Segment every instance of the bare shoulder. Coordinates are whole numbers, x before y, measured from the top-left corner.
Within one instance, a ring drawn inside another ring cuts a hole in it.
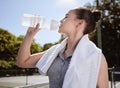
[[[100,66],[100,71],[99,72],[104,70],[108,70],[108,65],[105,57],[103,53],[102,53]]]
[[[103,53],[102,55],[101,60],[101,65],[104,66],[108,68],[108,65],[105,57]]]
[[[98,77],[97,88],[109,88],[108,81],[108,65],[105,57],[102,53],[100,68]]]

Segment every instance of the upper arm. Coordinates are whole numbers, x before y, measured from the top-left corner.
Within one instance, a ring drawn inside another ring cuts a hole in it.
[[[108,78],[108,66],[104,55],[102,54],[101,62],[100,67],[98,78],[97,84],[97,88],[109,88],[109,86],[108,81],[109,83]]]
[[[27,68],[33,68],[37,65],[36,64],[43,55],[44,53],[43,51],[42,53],[38,53],[30,55],[24,62],[25,63],[20,63],[20,62],[19,60],[16,64],[20,67]]]

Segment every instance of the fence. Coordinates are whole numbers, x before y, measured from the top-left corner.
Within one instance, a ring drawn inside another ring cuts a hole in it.
[[[120,68],[118,66],[117,68],[113,67],[108,69],[109,73],[109,79],[111,82],[111,86],[110,84],[111,88],[117,88],[117,83],[120,83]],[[120,87],[119,86],[119,88],[120,88]]]

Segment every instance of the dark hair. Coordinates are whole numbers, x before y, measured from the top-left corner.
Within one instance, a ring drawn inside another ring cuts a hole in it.
[[[85,8],[77,8],[72,10],[75,11],[78,19],[84,19],[86,22],[87,23],[84,31],[84,34],[87,34],[93,32],[95,30],[96,24],[100,19],[101,17],[101,11],[97,10],[90,11],[92,10]]]

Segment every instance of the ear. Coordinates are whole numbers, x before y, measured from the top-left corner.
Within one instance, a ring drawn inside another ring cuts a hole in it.
[[[84,21],[86,20],[80,19],[79,22],[80,25],[84,24]]]
[[[76,28],[77,32],[83,33],[85,28],[86,24],[85,20],[81,19],[78,21],[78,25],[77,23]]]
[[[77,27],[79,29],[85,24],[85,20],[81,19],[80,18],[77,22],[76,28]]]

